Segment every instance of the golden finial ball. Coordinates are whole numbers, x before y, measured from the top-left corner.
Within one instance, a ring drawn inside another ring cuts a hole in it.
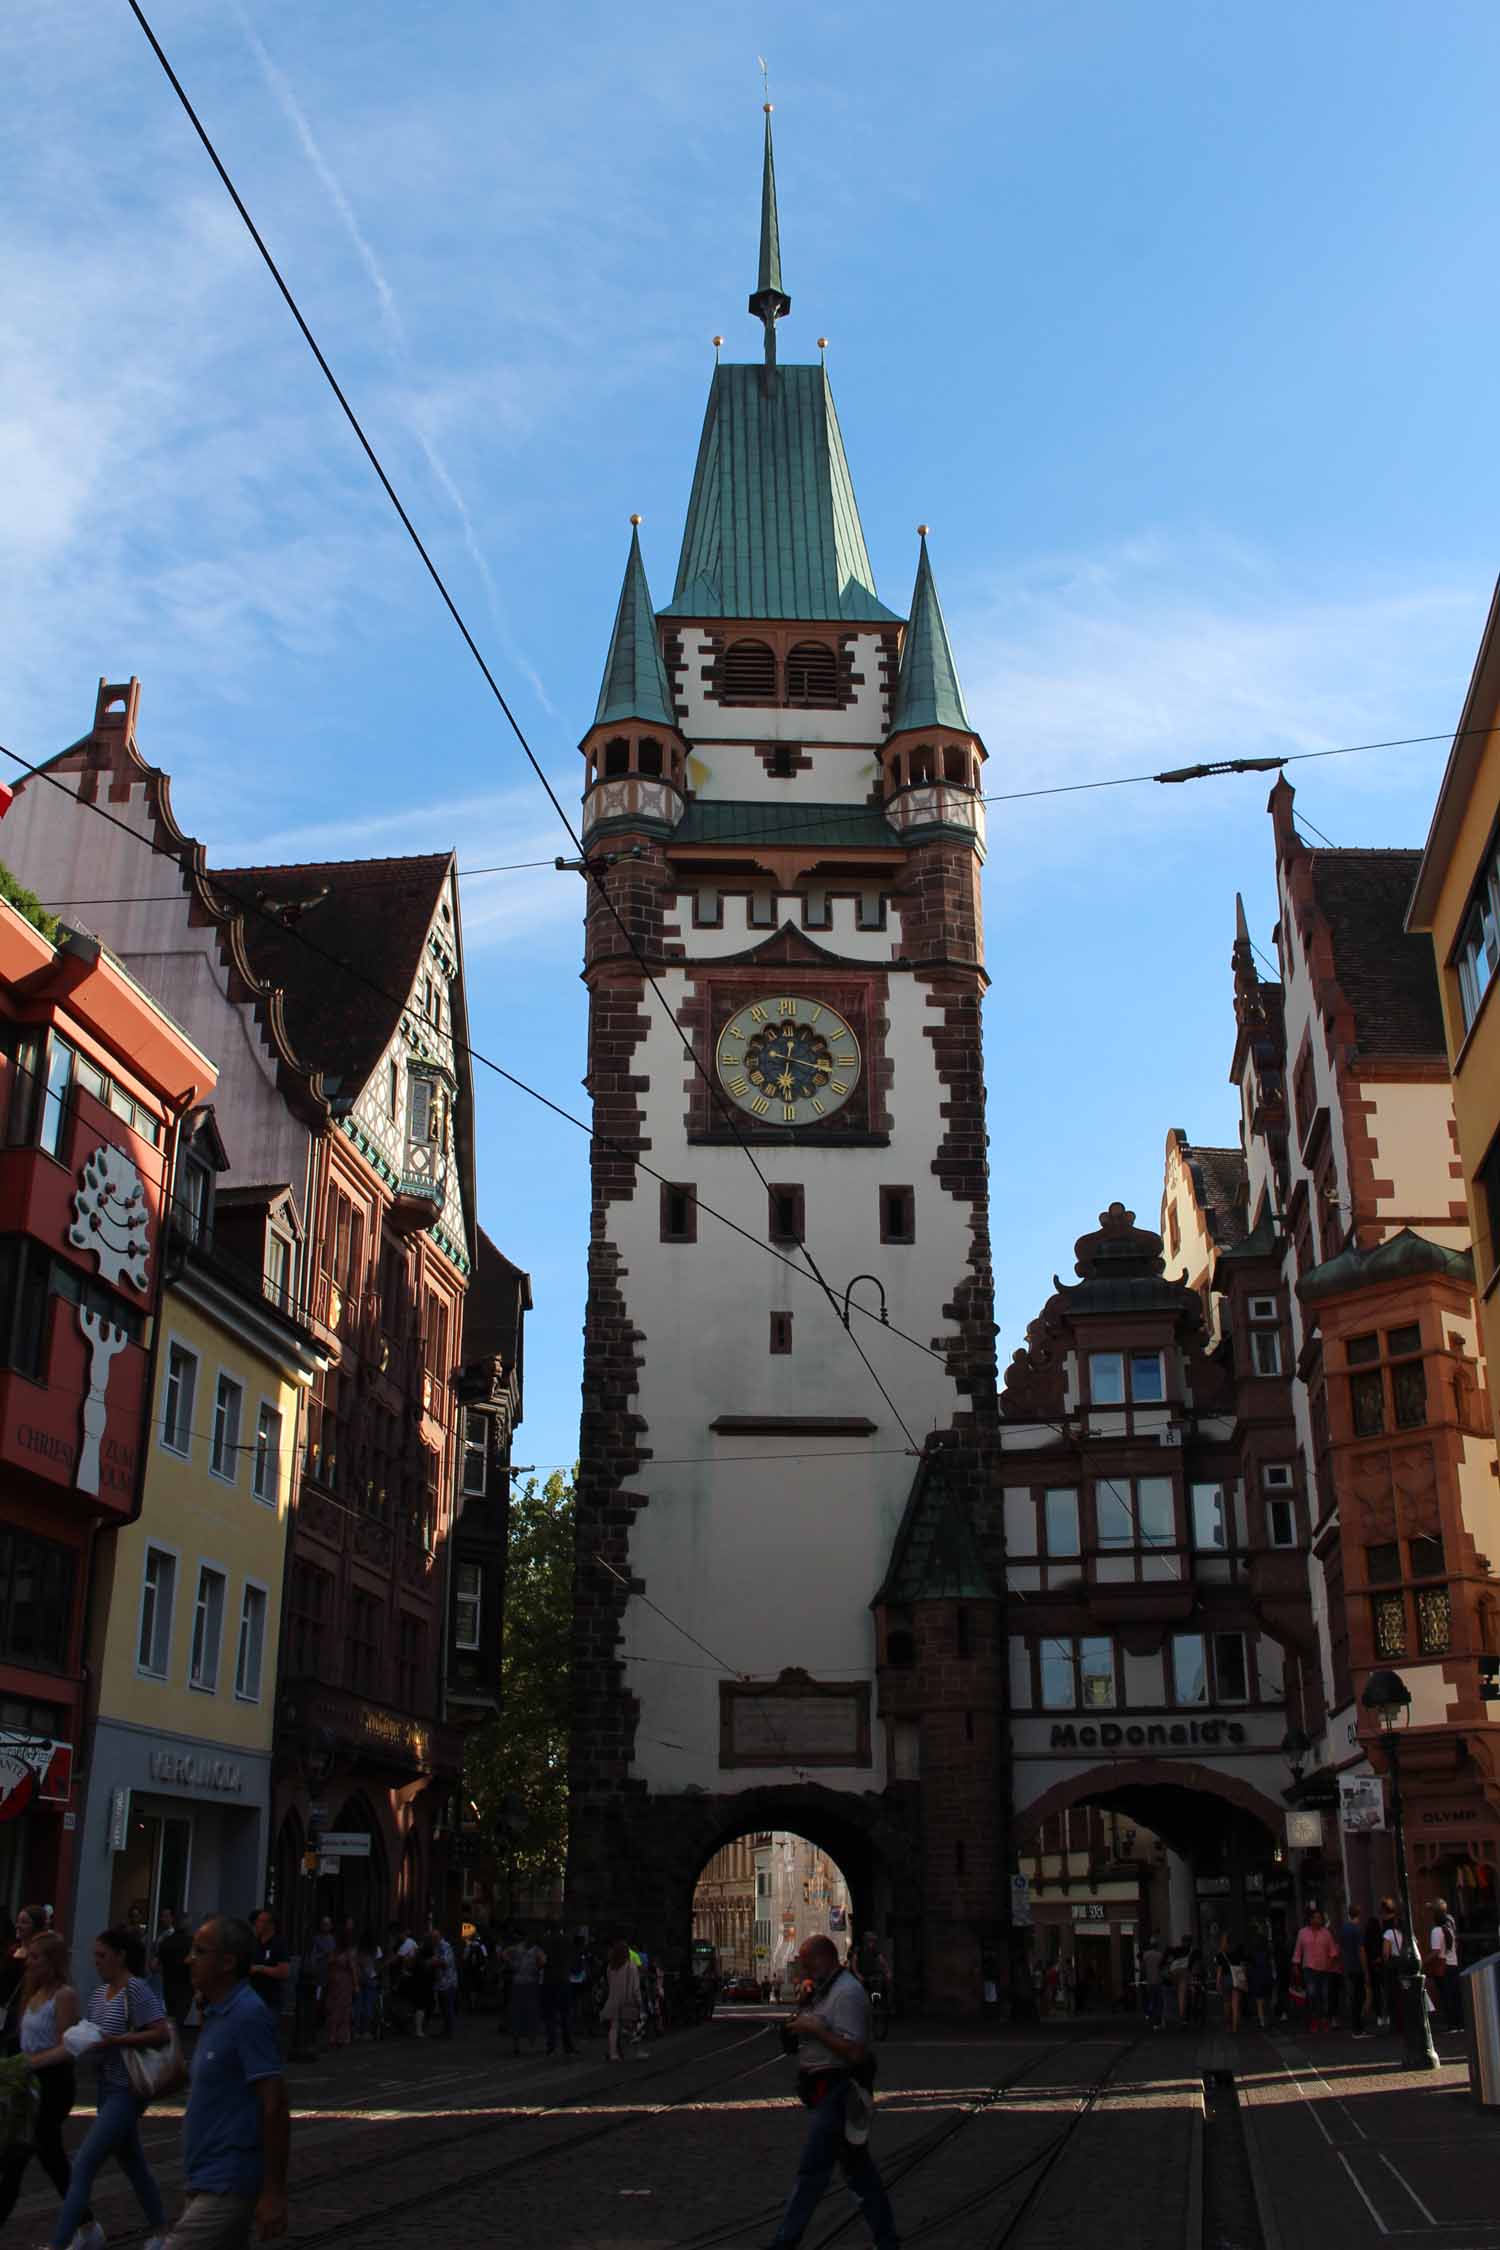
[[[722,347],[724,340],[724,336],[716,334],[711,340],[716,349]]]
[[[643,519],[641,514],[637,513],[632,513],[629,519],[633,526],[639,527]]]
[[[821,350],[828,348],[829,339],[825,336],[820,336],[817,340],[817,347]]]
[[[921,523],[917,526],[918,536],[924,538],[929,535],[930,526],[926,523]]]
[[[774,106],[771,102],[767,101],[763,104],[764,113],[769,116],[774,110]]]

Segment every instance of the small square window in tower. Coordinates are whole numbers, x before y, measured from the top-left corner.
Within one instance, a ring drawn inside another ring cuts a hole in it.
[[[805,1195],[801,1185],[774,1184],[768,1190],[768,1237],[773,1243],[798,1244],[805,1238]]]
[[[915,1200],[913,1188],[907,1186],[885,1186],[880,1189],[880,1238],[883,1243],[910,1244],[915,1241]]]
[[[769,1350],[771,1355],[790,1355],[792,1351],[792,1328],[793,1316],[790,1311],[772,1311],[770,1315],[770,1329]]]

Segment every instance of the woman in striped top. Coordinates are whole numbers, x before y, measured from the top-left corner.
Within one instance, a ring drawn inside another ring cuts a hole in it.
[[[50,2250],[69,2250],[88,2206],[95,2178],[109,2156],[115,2155],[136,2193],[150,2230],[143,2250],[163,2250],[165,2214],[159,2187],[146,2161],[138,2125],[145,2106],[131,2085],[122,2051],[131,2047],[155,2047],[167,2044],[170,2034],[160,1999],[140,1975],[145,1965],[144,1946],[137,1932],[119,1925],[100,1934],[94,1945],[94,1962],[101,1981],[87,2002],[86,2017],[103,2034],[100,2043],[89,2051],[97,2060],[99,2082],[96,2118],[74,2158],[71,2185],[50,2240]],[[95,2250],[105,2239],[98,2226],[83,2235],[79,2250]]]

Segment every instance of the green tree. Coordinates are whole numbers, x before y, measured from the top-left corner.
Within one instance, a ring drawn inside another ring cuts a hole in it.
[[[466,1762],[466,1787],[488,1832],[501,1828],[499,1843],[515,1884],[543,1884],[564,1872],[567,1847],[567,1786],[574,1535],[573,1479],[555,1471],[540,1488],[533,1477],[512,1499],[510,1508],[499,1715],[475,1733]]]
[[[46,910],[38,898],[21,884],[9,869],[0,864],[0,894],[49,941],[55,944],[58,940],[60,925],[57,917]]]

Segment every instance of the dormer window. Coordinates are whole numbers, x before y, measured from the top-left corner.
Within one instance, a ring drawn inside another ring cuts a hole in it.
[[[745,640],[734,643],[724,652],[721,664],[720,687],[723,700],[761,704],[774,704],[778,701],[775,653],[769,645],[758,641]]]
[[[413,1070],[409,1075],[408,1136],[413,1146],[437,1147],[440,1141],[442,1120],[441,1088],[434,1077]]]
[[[786,700],[793,706],[824,708],[836,707],[839,697],[838,661],[835,649],[823,642],[806,642],[793,646],[786,659]]]
[[[189,1147],[181,1152],[173,1204],[173,1217],[176,1228],[190,1243],[207,1248],[212,1236],[214,1168],[196,1149]]]

